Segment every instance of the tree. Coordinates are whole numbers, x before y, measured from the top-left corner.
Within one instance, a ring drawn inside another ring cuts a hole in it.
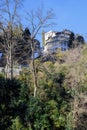
[[[77,35],[76,38],[76,40],[78,44],[76,45],[84,44],[85,42],[84,37],[80,35]]]
[[[33,76],[34,86],[34,98],[36,96],[37,92],[38,85],[37,78],[37,73],[35,63],[34,53],[35,51],[35,45],[36,43],[35,38],[38,34],[40,32],[41,28],[45,28],[46,26],[46,28],[52,25],[54,23],[49,22],[51,23],[47,22],[53,18],[53,12],[54,11],[50,10],[45,14],[47,15],[43,15],[42,9],[37,9],[37,11],[35,13],[33,12],[28,13],[30,26],[31,30],[31,35],[29,39],[31,44],[30,43],[31,46],[32,54],[31,67],[33,68],[31,68]]]
[[[69,45],[69,49],[70,48],[74,47],[73,46],[74,35],[73,31],[70,36],[69,43],[68,47]]]
[[[0,38],[1,36],[0,41],[0,52],[2,49],[2,52],[5,56],[6,64],[5,69],[7,77],[9,76],[8,73],[9,68],[10,70],[10,77],[12,80],[13,76],[13,63],[14,55],[13,57],[14,52],[14,48],[18,41],[17,42],[17,38],[14,34],[14,27],[18,25],[19,23],[18,15],[17,10],[18,12],[19,5],[21,5],[20,0],[3,0],[5,1],[0,1],[0,3],[2,6],[0,8],[0,14],[2,22],[1,20],[0,25],[0,36],[1,34]],[[13,11],[12,12],[11,7],[13,7]]]
[[[80,35],[76,35],[73,40],[72,43],[72,47],[74,48],[79,46],[85,43],[84,37]]]

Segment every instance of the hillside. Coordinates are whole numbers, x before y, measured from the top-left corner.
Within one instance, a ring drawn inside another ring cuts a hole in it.
[[[24,68],[20,74],[20,76],[15,79],[9,80],[11,79],[5,79],[4,76],[0,76],[0,128],[2,128],[2,130],[20,130],[18,129],[25,130],[86,130],[87,128],[87,71],[87,45],[82,45],[75,48],[71,49],[64,52],[58,51],[58,53],[48,55],[53,58],[49,59],[51,60],[47,60],[43,61],[43,57],[34,60],[35,67],[35,71],[37,82],[36,95],[34,95],[34,88],[35,90],[34,84],[34,80],[32,70],[32,65],[31,63],[28,69]]]
[[[85,44],[86,45],[81,45],[75,48],[73,48],[65,52],[62,52],[58,50],[58,53],[50,54],[47,56],[40,59],[36,60],[36,65],[38,82],[39,86],[38,90],[38,94],[44,101],[46,97],[46,90],[44,92],[44,87],[46,89],[50,87],[52,90],[52,92],[54,87],[61,86],[59,87],[58,88],[57,93],[59,93],[58,91],[62,92],[61,96],[59,97],[64,97],[66,101],[67,99],[65,95],[69,94],[68,100],[69,100],[71,108],[70,109],[67,118],[67,124],[66,129],[69,130],[67,129],[73,130],[71,129],[78,130],[85,130],[87,127],[87,121],[86,123],[87,117],[87,110],[86,112],[87,104],[87,65],[87,45]],[[60,88],[64,89],[64,91],[60,90]],[[65,109],[66,113],[68,112]],[[49,95],[50,97],[50,92]],[[53,94],[54,96],[54,93]],[[43,98],[44,96],[44,99]]]

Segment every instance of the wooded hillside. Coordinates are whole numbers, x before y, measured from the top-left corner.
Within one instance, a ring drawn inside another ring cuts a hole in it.
[[[34,85],[33,74],[30,66],[29,68],[23,70],[18,78],[14,79],[6,79],[1,74],[0,79],[0,128],[3,130],[57,130],[86,130],[87,128],[87,71],[87,45],[82,45],[77,48],[71,49],[65,52],[59,52],[53,55],[52,55],[57,60],[53,61],[48,61],[42,62],[42,58],[36,59],[35,62],[35,67],[37,79],[37,90],[35,96],[34,93]]]

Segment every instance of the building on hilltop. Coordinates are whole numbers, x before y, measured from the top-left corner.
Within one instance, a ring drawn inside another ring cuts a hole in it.
[[[70,41],[71,43],[74,38],[74,33],[68,30],[65,30],[61,32],[51,31],[50,31],[46,33],[44,33],[44,41],[43,39],[44,43],[44,49],[43,53],[55,52],[57,49],[62,49],[60,50],[64,51],[68,50],[69,46],[70,43],[71,45]]]

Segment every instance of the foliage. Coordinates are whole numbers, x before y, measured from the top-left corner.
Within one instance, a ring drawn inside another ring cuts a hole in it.
[[[4,130],[57,130],[74,130],[78,129],[78,128],[82,130],[86,129],[87,123],[85,119],[86,119],[87,111],[86,113],[87,105],[87,76],[86,72],[87,64],[86,58],[87,59],[86,51],[87,47],[86,45],[83,45],[83,48],[77,48],[68,51],[62,55],[61,54],[62,58],[66,57],[66,58],[63,63],[60,63],[58,59],[54,62],[50,61],[46,61],[42,63],[40,59],[35,60],[37,76],[38,81],[37,96],[34,97],[33,92],[33,87],[32,74],[30,70],[30,68],[24,69],[21,73],[19,77],[19,79],[6,79],[1,74],[0,79],[0,127]]]
[[[45,82],[41,85],[44,85],[40,88],[40,92],[38,89],[38,93],[37,97],[35,97],[32,95],[32,91],[30,91],[29,86],[30,88],[29,83],[27,86],[27,80],[30,80],[25,78],[24,78],[20,80],[15,79],[11,80],[10,79],[6,79],[3,77],[1,77],[0,83],[1,89],[0,87],[1,98],[0,96],[1,112],[1,122],[0,124],[3,130],[7,129],[12,130],[15,128],[15,130],[21,129],[26,130],[30,129],[33,130],[44,130],[44,129],[48,130],[64,129],[64,128],[66,124],[66,117],[68,110],[69,104],[67,99],[68,99],[69,94],[67,93],[62,85],[63,85],[64,78],[64,74],[62,72],[58,74],[56,73],[49,74],[49,78],[45,73],[45,80],[47,80],[47,82],[43,81]],[[53,65],[49,66],[51,67],[50,69],[54,68],[54,65]],[[45,96],[45,98],[43,98],[43,93]],[[24,79],[24,82],[21,81]],[[48,65],[49,64],[50,65],[50,63],[46,64]]]
[[[28,97],[28,93],[27,88],[24,92],[24,84],[18,80],[14,79],[13,80],[7,79],[3,78],[5,77],[0,77],[0,128],[2,128],[2,130],[4,130],[8,128],[12,123],[12,120],[17,116],[22,114],[23,109],[25,109],[24,102],[26,102]],[[27,91],[27,95],[26,93]],[[26,89],[26,86],[25,87]]]
[[[41,8],[34,13],[28,13],[30,26],[31,30],[27,28],[23,31],[21,26],[19,26],[18,21],[16,25],[16,18],[17,14],[15,14],[18,9],[20,3],[19,0],[14,0],[16,5],[11,14],[10,10],[10,4],[9,0],[4,0],[8,3],[5,4],[6,8],[7,6],[6,10],[1,10],[9,16],[8,23],[6,19],[6,25],[3,21],[0,25],[0,50],[3,54],[3,59],[5,59],[5,66],[7,63],[7,69],[9,68],[13,71],[13,65],[19,64],[24,65],[29,64],[29,67],[23,69],[18,79],[14,78],[12,73],[11,79],[7,78],[7,80],[2,73],[0,76],[0,128],[3,130],[72,130],[79,129],[77,128],[83,129],[83,123],[86,129],[87,123],[84,119],[87,117],[83,115],[87,115],[86,108],[87,110],[87,98],[86,94],[87,88],[87,45],[78,46],[78,44],[84,43],[84,40],[82,36],[78,36],[75,40],[75,38],[73,31],[70,36],[69,47],[75,49],[71,49],[66,52],[61,52],[59,49],[57,53],[47,55],[46,57],[41,57],[37,59],[34,58],[34,52],[38,52],[41,55],[40,49],[40,45],[39,41],[35,39],[36,36],[42,27],[47,27],[52,24],[47,23],[52,18],[53,14],[52,10],[48,11],[46,15],[44,16]],[[6,75],[7,73],[9,71],[6,71]],[[8,76],[9,78],[9,73]]]

